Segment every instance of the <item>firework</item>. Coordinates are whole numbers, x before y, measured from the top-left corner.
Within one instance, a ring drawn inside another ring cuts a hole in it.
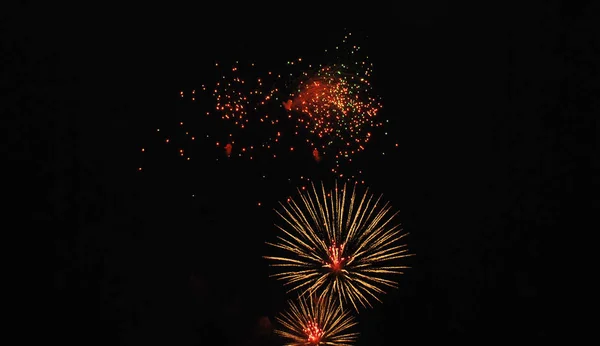
[[[220,115],[223,120],[229,120],[241,128],[245,128],[250,121],[276,124],[275,120],[270,119],[264,106],[268,104],[273,100],[277,100],[277,94],[278,90],[276,85],[281,76],[269,72],[262,76],[256,74],[254,62],[245,67],[246,73],[241,72],[238,62],[230,68],[229,74],[223,74],[221,78],[216,84],[213,94],[216,104],[215,109]]]
[[[403,269],[410,268],[396,264],[396,260],[410,256],[406,244],[400,244],[401,239],[409,233],[403,233],[399,225],[392,223],[396,214],[390,215],[391,208],[388,203],[382,204],[382,196],[376,199],[366,190],[362,197],[356,195],[356,183],[353,189],[347,188],[346,183],[339,189],[336,181],[333,191],[326,191],[323,183],[319,190],[312,183],[312,188],[304,192],[299,189],[300,203],[289,197],[286,204],[280,203],[282,210],[277,212],[286,225],[277,227],[283,234],[278,237],[278,242],[268,244],[287,253],[279,257],[269,256],[264,257],[274,262],[271,266],[281,270],[272,275],[291,287],[289,291],[300,290],[302,294],[319,292],[322,297],[332,295],[339,298],[340,302],[349,303],[358,311],[358,304],[364,307],[371,306],[370,300],[382,301],[377,296],[385,293],[384,287],[396,288],[398,284],[387,276],[401,274]]]
[[[288,301],[289,308],[278,317],[276,319],[283,329],[276,329],[275,332],[289,341],[285,345],[289,346],[326,345],[338,345],[336,346],[352,345],[358,336],[358,333],[351,333],[347,331],[357,324],[347,310],[342,310],[336,301],[328,296],[317,298],[310,295],[308,296],[299,297],[298,302]]]
[[[288,174],[271,174],[262,169],[261,176],[280,177],[292,186],[306,183],[299,175],[313,175],[315,169],[324,174],[334,174],[338,179],[359,180],[364,170],[354,156],[365,150],[373,140],[388,146],[387,133],[379,130],[388,120],[380,118],[381,102],[371,86],[373,65],[357,43],[363,40],[354,38],[350,41],[351,34],[347,33],[339,45],[313,60],[298,58],[276,64],[262,62],[242,61],[219,62],[212,66],[215,71],[214,78],[191,89],[177,91],[182,105],[174,114],[165,114],[165,122],[154,124],[156,141],[168,151],[195,166],[199,161],[204,165],[208,160],[218,163],[238,159],[253,161],[259,164],[272,160],[299,162],[312,160],[315,165],[306,164]],[[136,169],[142,173],[152,156],[158,155],[159,149],[153,143],[144,143]],[[387,149],[380,154],[387,155]]]
[[[273,145],[280,141],[281,131],[279,123],[281,118],[286,115],[282,113],[279,101],[279,87],[283,84],[281,75],[270,72],[259,72],[255,63],[243,64],[236,62],[232,67],[220,70],[222,74],[212,91],[212,96],[214,104],[214,109],[210,114],[216,115],[226,122],[234,126],[227,126],[228,135],[219,142],[223,146],[229,145],[229,149],[225,148],[227,155],[243,156],[252,159],[257,153],[257,149],[267,150],[269,156],[276,158],[276,153],[271,150]]]
[[[321,68],[305,80],[299,82],[298,90],[294,97],[286,103],[286,109],[297,114],[298,124],[308,130],[313,139],[308,142],[315,148],[322,152],[331,151],[337,163],[342,159],[350,159],[355,154],[365,149],[365,145],[370,139],[373,129],[382,125],[377,118],[377,114],[382,107],[377,98],[373,95],[369,80],[372,65],[364,62],[327,66]]]

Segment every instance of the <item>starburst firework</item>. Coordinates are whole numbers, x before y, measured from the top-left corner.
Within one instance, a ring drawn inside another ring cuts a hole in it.
[[[275,332],[287,340],[286,346],[328,345],[341,346],[351,346],[358,336],[358,333],[352,333],[347,330],[357,324],[347,310],[343,311],[337,302],[328,296],[317,298],[312,295],[299,297],[298,302],[288,301],[289,308],[278,317],[276,319],[283,329],[276,329]]]
[[[395,261],[411,255],[405,245],[398,242],[409,233],[403,233],[399,225],[393,225],[392,222],[397,213],[389,216],[391,208],[388,203],[381,205],[382,196],[376,199],[366,190],[362,197],[356,195],[356,184],[350,192],[345,183],[339,190],[336,181],[334,191],[326,191],[322,183],[320,191],[312,184],[312,191],[305,192],[299,191],[301,204],[289,198],[287,206],[280,202],[283,211],[276,211],[288,226],[277,226],[284,234],[278,237],[278,242],[268,244],[285,251],[288,256],[274,257],[264,257],[275,262],[271,265],[282,270],[272,275],[292,286],[289,291],[298,290],[304,294],[317,292],[322,296],[334,296],[339,297],[340,302],[350,302],[356,311],[359,305],[372,306],[369,300],[374,299],[381,302],[377,295],[385,294],[384,287],[396,288],[398,283],[388,278],[389,275],[402,274],[402,270],[410,267],[398,265]]]

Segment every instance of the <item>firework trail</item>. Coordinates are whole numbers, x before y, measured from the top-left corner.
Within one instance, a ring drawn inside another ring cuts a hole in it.
[[[282,313],[276,319],[283,328],[274,331],[288,341],[284,345],[289,346],[326,345],[343,346],[351,346],[358,337],[358,333],[351,333],[347,331],[357,324],[347,310],[343,311],[335,300],[327,296],[317,298],[310,295],[300,297],[296,303],[290,300],[288,310]]]
[[[346,183],[339,189],[336,181],[334,191],[326,191],[324,185],[319,190],[312,183],[312,189],[304,193],[299,189],[300,203],[290,198],[286,205],[280,202],[282,210],[276,212],[286,224],[284,226],[276,225],[282,233],[277,242],[268,244],[285,252],[282,256],[265,256],[279,272],[272,275],[292,287],[289,291],[298,290],[304,294],[317,292],[322,296],[332,295],[339,298],[339,302],[350,303],[358,312],[358,306],[372,306],[369,300],[374,299],[381,302],[377,295],[385,294],[384,287],[397,287],[397,283],[386,276],[400,274],[408,267],[395,264],[396,260],[410,256],[405,244],[400,244],[401,239],[409,233],[403,233],[399,225],[391,225],[397,213],[389,216],[391,208],[388,203],[382,204],[381,197],[375,199],[367,189],[361,197],[356,195],[356,184],[352,190],[347,188]]]

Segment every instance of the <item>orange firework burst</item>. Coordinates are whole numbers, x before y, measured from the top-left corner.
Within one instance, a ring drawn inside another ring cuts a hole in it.
[[[410,256],[405,244],[399,244],[400,240],[409,233],[403,233],[399,225],[391,225],[396,214],[389,216],[391,208],[388,203],[381,205],[381,197],[374,199],[367,189],[362,197],[356,195],[356,184],[350,192],[345,183],[339,190],[336,182],[334,191],[326,191],[322,183],[320,193],[313,183],[311,191],[304,192],[299,189],[301,204],[296,203],[293,199],[288,199],[287,206],[281,203],[282,211],[276,213],[285,221],[287,227],[276,225],[283,233],[276,242],[267,244],[283,250],[292,256],[264,257],[275,262],[272,266],[279,268],[283,271],[272,275],[292,286],[291,290],[302,290],[305,294],[319,291],[321,296],[337,295],[341,302],[350,302],[356,311],[359,305],[371,307],[370,298],[380,301],[377,295],[385,293],[383,287],[397,287],[397,283],[386,276],[394,274],[403,274],[402,270],[410,267],[398,265],[393,261]]]
[[[343,311],[339,306],[336,301],[327,296],[316,298],[311,295],[307,296],[299,297],[298,302],[288,301],[289,309],[276,318],[280,325],[284,327],[284,330],[276,329],[275,332],[290,341],[284,345],[290,346],[325,345],[349,346],[353,344],[359,333],[349,333],[348,330],[357,324],[349,313],[349,311]]]
[[[373,129],[382,125],[376,116],[382,107],[377,98],[373,94],[369,80],[371,73],[372,64],[363,61],[349,64],[340,64],[323,67],[311,75],[305,74],[308,78],[300,83],[297,92],[293,95],[293,99],[288,101],[285,108],[298,114],[298,122],[314,136],[310,145],[324,151],[332,148],[336,160],[345,159],[350,160],[352,155],[365,149],[365,145],[370,139]]]
[[[362,162],[353,162],[356,154],[366,149],[370,141],[384,139],[379,143],[384,143],[388,133],[380,131],[382,125],[389,121],[380,117],[382,106],[371,85],[373,65],[358,44],[364,40],[351,38],[352,34],[348,32],[334,49],[326,49],[323,56],[315,60],[298,57],[276,65],[268,61],[254,63],[246,58],[240,61],[216,62],[214,80],[191,89],[178,91],[178,96],[186,106],[176,119],[156,127],[157,140],[182,159],[192,162],[210,157],[216,162],[228,162],[233,158],[261,162],[268,160],[288,160],[298,162],[312,157],[318,165],[306,165],[307,169],[333,173],[338,179],[357,180],[363,173]],[[139,172],[145,171],[146,157],[158,152],[154,147],[147,146],[141,153],[139,164],[136,168]],[[287,181],[302,180],[306,171],[299,177],[295,173]]]

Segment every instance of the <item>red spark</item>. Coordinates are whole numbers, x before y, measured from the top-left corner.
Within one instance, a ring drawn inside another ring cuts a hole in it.
[[[335,240],[328,249],[329,264],[328,262],[327,265],[330,268],[335,272],[339,272],[342,268],[347,259],[348,258],[344,257],[343,258],[344,244],[337,246]]]
[[[304,331],[307,335],[307,341],[312,345],[317,345],[319,344],[324,333],[323,331],[315,320],[311,321],[308,321],[306,328],[304,328]]]

